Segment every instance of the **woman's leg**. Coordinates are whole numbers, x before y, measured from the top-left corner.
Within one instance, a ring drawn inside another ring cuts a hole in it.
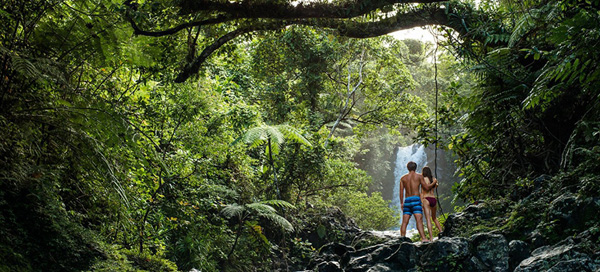
[[[431,208],[431,214],[434,222],[440,233],[443,231],[440,223],[437,218],[436,212],[437,208],[437,204],[435,207]]]
[[[432,227],[433,227],[431,219],[431,209],[429,201],[425,198],[423,198],[422,201],[422,205],[424,212],[424,216],[426,220],[427,224],[427,228],[429,233],[429,238],[430,240],[433,239],[433,231]]]

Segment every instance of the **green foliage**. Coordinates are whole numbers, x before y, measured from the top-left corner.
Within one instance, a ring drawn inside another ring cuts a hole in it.
[[[594,144],[575,141],[582,128],[579,124],[597,121],[593,114],[598,111],[598,94],[594,91],[598,78],[597,67],[593,65],[598,55],[592,48],[599,38],[597,25],[598,15],[596,7],[565,2],[534,2],[522,6],[511,3],[504,3],[489,11],[504,19],[494,24],[487,20],[475,21],[473,32],[486,32],[486,42],[476,39],[466,41],[472,46],[454,51],[470,60],[478,83],[468,94],[453,94],[462,115],[458,123],[462,128],[452,136],[449,146],[458,156],[459,170],[464,180],[456,188],[459,198],[473,200],[484,198],[505,196],[514,191],[523,192],[516,181],[531,180],[543,174],[555,174],[566,167],[572,152],[580,147],[590,151]],[[571,169],[580,163],[586,164],[590,161],[578,161],[570,165]],[[594,173],[599,173],[594,168],[587,169]],[[511,38],[495,38],[499,36]]]
[[[338,204],[340,208],[345,214],[354,219],[357,224],[361,229],[368,230],[386,230],[394,227],[398,227],[401,217],[400,212],[390,208],[390,201],[385,201],[381,196],[380,192],[374,192],[369,195],[363,192],[346,192],[335,195],[333,203]],[[345,204],[343,200],[348,200]]]
[[[521,6],[509,2],[480,4],[482,8],[496,9],[470,13],[462,22],[471,32],[461,42],[448,35],[448,51],[412,40],[398,41],[388,37],[358,40],[335,37],[333,32],[298,26],[242,38],[241,42],[223,47],[204,64],[195,83],[171,84],[182,64],[199,56],[197,49],[208,45],[232,28],[203,25],[159,38],[133,35],[132,23],[171,27],[180,19],[197,20],[190,14],[173,15],[174,3],[145,1],[14,1],[0,8],[0,130],[0,270],[31,271],[169,271],[180,270],[225,271],[271,270],[275,258],[289,258],[298,263],[308,260],[314,249],[306,240],[294,236],[310,213],[293,207],[339,207],[365,229],[387,229],[399,221],[379,193],[366,193],[382,187],[390,170],[389,160],[395,145],[408,143],[419,129],[417,138],[427,143],[437,143],[455,152],[464,181],[455,187],[460,198],[471,199],[528,194],[540,174],[565,171],[555,186],[568,186],[586,197],[600,193],[596,180],[599,171],[598,77],[598,14],[596,1],[527,1]],[[524,206],[508,218],[481,224],[480,230],[504,222],[510,231],[532,228],[523,215],[533,212]],[[323,239],[343,240],[346,235],[321,223],[310,227]],[[440,92],[437,121],[433,109],[436,78]],[[434,122],[440,121],[439,138],[434,138]],[[461,66],[448,52],[456,53],[466,65]],[[546,222],[547,232],[555,230],[551,222]],[[436,67],[430,60],[436,54]]]

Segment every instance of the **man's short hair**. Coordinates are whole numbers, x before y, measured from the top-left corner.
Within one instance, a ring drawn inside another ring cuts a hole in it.
[[[416,171],[417,167],[417,164],[415,162],[411,161],[407,163],[407,169],[410,171]]]

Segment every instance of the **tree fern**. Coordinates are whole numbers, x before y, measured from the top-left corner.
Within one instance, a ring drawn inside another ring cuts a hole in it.
[[[266,201],[262,201],[262,203],[267,204],[271,206],[275,206],[277,207],[291,209],[295,209],[296,207],[290,203],[286,201],[282,200],[264,200]]]
[[[308,140],[304,138],[298,129],[288,125],[278,125],[274,126],[264,125],[263,125],[249,129],[241,138],[244,143],[249,144],[251,148],[253,148],[264,144],[270,140],[271,145],[270,149],[273,154],[278,154],[281,146],[287,139],[310,147],[312,146]]]
[[[243,214],[245,210],[245,207],[236,203],[232,204],[225,206],[221,212],[226,218],[232,218],[234,217],[243,218]]]

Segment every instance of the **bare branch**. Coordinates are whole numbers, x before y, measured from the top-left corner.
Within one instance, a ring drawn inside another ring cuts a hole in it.
[[[331,138],[336,128],[339,124],[343,117],[347,115],[351,108],[349,110],[349,103],[350,99],[361,85],[363,80],[363,75],[362,71],[365,64],[364,59],[365,49],[363,48],[360,57],[358,75],[359,73],[359,80],[351,90],[351,65],[348,66],[348,84],[347,82],[348,93],[346,97],[345,105],[341,111],[339,116],[332,127],[330,133],[324,143],[325,148],[327,147],[329,139]]]

